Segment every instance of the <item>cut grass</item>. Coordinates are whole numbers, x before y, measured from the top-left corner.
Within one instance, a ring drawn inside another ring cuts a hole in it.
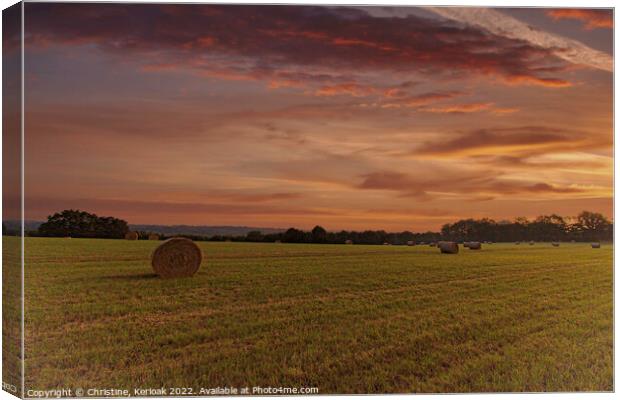
[[[428,246],[364,246],[226,243],[199,243],[206,259],[194,278],[162,281],[150,270],[149,255],[158,242],[142,241],[27,238],[26,243],[26,389],[113,387],[131,389],[135,387],[314,386],[322,393],[364,393],[613,390],[612,367],[612,246],[594,250],[587,244],[563,244],[558,249],[544,244],[528,247],[505,244],[484,245],[482,251],[461,250],[459,255],[443,255]]]

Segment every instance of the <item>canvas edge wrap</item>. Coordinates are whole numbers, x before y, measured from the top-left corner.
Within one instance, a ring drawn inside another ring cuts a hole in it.
[[[3,195],[2,202],[3,224],[3,241],[2,264],[3,279],[2,350],[2,390],[19,397],[24,397],[24,339],[23,258],[24,217],[23,180],[23,56],[23,1],[2,10],[3,101]]]

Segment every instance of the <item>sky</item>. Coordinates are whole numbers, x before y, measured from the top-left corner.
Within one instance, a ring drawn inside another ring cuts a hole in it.
[[[612,10],[560,9],[269,6],[25,3],[25,182],[27,219],[40,220],[57,211],[71,207],[125,219],[130,223],[255,226],[341,229],[434,230],[461,218],[513,219],[554,213],[570,217],[585,209],[612,215],[613,182],[612,45]]]

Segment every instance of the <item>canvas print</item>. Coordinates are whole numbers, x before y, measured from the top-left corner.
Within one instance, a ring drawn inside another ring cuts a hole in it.
[[[532,392],[613,392],[613,8],[507,8],[402,6],[188,4],[100,2],[76,3],[25,1],[3,10],[3,390],[24,398],[81,397]]]

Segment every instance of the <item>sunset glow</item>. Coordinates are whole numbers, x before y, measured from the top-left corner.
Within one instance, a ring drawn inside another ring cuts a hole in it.
[[[129,223],[254,226],[340,229],[431,230],[461,218],[509,219],[555,213],[566,216],[589,210],[612,216],[613,174],[612,78],[612,10],[522,9],[434,9],[411,7],[347,7],[25,3],[25,133],[26,219],[41,220],[54,212],[71,207],[126,219]],[[510,30],[475,25],[472,19],[500,18]]]

